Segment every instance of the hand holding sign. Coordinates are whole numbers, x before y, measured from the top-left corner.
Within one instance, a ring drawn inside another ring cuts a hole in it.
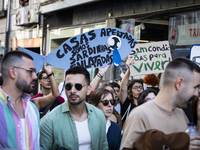
[[[43,68],[47,75],[52,73],[52,70],[50,65],[46,65],[45,61],[43,67]]]
[[[107,67],[100,68],[98,69],[98,73],[99,73],[103,76],[110,66],[110,65],[105,66]]]
[[[127,61],[126,62],[127,67],[129,67],[129,66],[134,64],[135,63],[132,57],[128,57]]]
[[[75,36],[71,38],[66,41],[56,50],[43,57],[40,55],[25,49],[18,47],[19,50],[24,50],[33,57],[35,66],[37,71],[43,68],[42,67],[43,61],[55,67],[67,70],[71,67],[75,66],[80,65],[86,68],[98,68],[105,67],[109,64],[114,63],[114,65],[119,66],[121,62],[121,58],[125,58],[131,51],[134,47],[137,42],[136,38],[132,35],[125,31],[117,28],[102,28],[100,29],[92,30],[88,32]]]
[[[137,44],[130,54],[129,57],[131,57],[135,62],[132,66],[131,64],[130,70],[132,77],[133,75],[152,74],[157,73],[164,72],[165,68],[167,65],[171,60],[171,54],[169,45],[168,41],[161,41],[163,42],[158,42],[141,44]]]

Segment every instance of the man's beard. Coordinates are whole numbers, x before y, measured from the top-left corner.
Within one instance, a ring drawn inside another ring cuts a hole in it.
[[[72,105],[78,105],[82,103],[85,99],[81,99],[80,98],[79,95],[71,94],[70,96],[69,94],[68,102]],[[77,102],[72,102],[70,99],[71,96],[77,96],[75,97],[79,98],[79,101]]]
[[[185,86],[181,92],[181,94],[180,92],[178,96],[177,97],[178,101],[177,102],[177,107],[182,108],[187,108],[187,106],[190,102],[194,100],[196,96],[194,96],[194,95],[190,97],[186,99],[186,97],[188,97],[187,94],[188,96],[187,90],[187,86]]]
[[[30,84],[28,85],[26,81],[19,76],[21,75],[19,75],[17,80],[16,83],[16,87],[21,90],[25,93],[31,94],[34,90],[36,86],[35,82],[36,83],[37,80],[32,80]],[[32,82],[33,83],[35,84],[32,88],[31,86]]]

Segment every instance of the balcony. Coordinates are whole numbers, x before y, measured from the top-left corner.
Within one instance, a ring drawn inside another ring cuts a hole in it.
[[[60,10],[65,9],[76,6],[88,3],[90,3],[95,2],[100,0],[41,0],[40,4],[41,8],[40,10],[41,14],[45,14],[56,11]]]

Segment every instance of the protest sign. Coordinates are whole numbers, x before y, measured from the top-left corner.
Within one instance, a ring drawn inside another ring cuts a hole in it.
[[[19,47],[17,49],[25,51],[33,57],[35,66],[38,67],[37,70],[43,69],[37,64],[43,64],[43,61],[52,66],[66,70],[74,66],[80,65],[86,68],[98,68],[105,67],[109,64],[113,64],[119,66],[121,62],[121,59],[125,58],[131,51],[134,47],[137,42],[136,38],[132,35],[125,31],[117,28],[107,27],[109,28],[103,28],[90,31],[73,37],[67,40],[57,49],[46,56],[42,56],[38,54],[34,56],[29,50]],[[40,57],[40,59],[37,58],[37,62],[35,57]],[[43,60],[41,63],[42,58]]]
[[[200,44],[195,44],[191,46],[190,51],[190,57],[189,57],[191,61],[192,61],[199,65],[200,67]]]
[[[132,51],[129,55],[129,58],[133,59],[135,63],[134,64],[130,66],[130,73],[133,77],[133,75],[152,74],[157,73],[164,72],[166,66],[171,60],[171,54],[169,45],[168,41],[161,41],[163,42],[158,42],[142,44],[136,44],[135,48]]]

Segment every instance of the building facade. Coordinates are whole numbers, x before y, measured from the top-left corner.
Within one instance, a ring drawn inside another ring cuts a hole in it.
[[[55,50],[65,41],[71,37],[91,30],[106,27],[116,27],[127,31],[132,34],[138,39],[138,43],[161,41],[167,40],[169,41],[173,59],[174,58],[181,55],[187,57],[189,54],[189,48],[194,44],[199,44],[200,40],[199,22],[200,18],[199,12],[200,4],[200,0],[144,0],[136,1],[128,0],[124,1],[118,0],[37,0],[28,0],[31,5],[23,7],[19,5],[20,6],[13,7],[12,12],[12,22],[17,24],[18,16],[17,17],[18,10],[26,8],[31,9],[35,9],[41,18],[35,25],[40,25],[37,28],[29,25],[19,25],[19,24],[12,28],[12,34],[11,38],[15,37],[19,40],[26,39],[41,38],[40,49],[39,53],[45,55]],[[126,70],[125,61],[123,61],[119,68],[112,66],[107,72],[104,78],[106,80],[117,80],[122,78]],[[64,70],[55,68],[53,68],[57,82],[60,83],[64,77]],[[90,71],[92,78],[96,74],[94,69]],[[38,34],[34,34],[35,31]]]

